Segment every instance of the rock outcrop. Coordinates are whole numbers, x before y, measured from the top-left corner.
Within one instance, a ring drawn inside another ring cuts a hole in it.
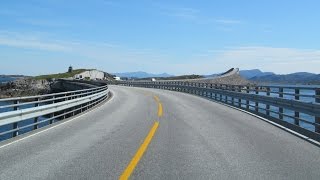
[[[52,83],[53,82],[51,82],[47,80],[37,80],[29,78],[22,78],[24,79],[19,79],[15,81],[9,82],[0,86],[0,98],[7,98],[14,97],[29,96],[38,95],[50,93],[51,88],[50,87]]]

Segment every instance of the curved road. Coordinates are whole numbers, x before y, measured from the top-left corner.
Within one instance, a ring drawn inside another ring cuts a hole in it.
[[[289,133],[250,115],[198,97],[182,93],[160,90],[109,86],[114,95],[109,101],[93,111],[79,117],[59,123],[47,129],[41,129],[26,135],[22,135],[16,139],[0,143],[0,179],[118,179],[128,168],[132,170],[131,179],[320,179],[320,148]],[[155,124],[159,121],[158,127],[154,128],[154,134],[149,136]],[[141,148],[144,153],[135,159]],[[131,162],[136,162],[134,166],[127,165]],[[147,135],[151,142],[145,142]]]

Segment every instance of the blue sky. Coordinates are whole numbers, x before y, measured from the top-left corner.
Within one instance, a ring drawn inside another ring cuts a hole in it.
[[[0,7],[0,74],[18,74],[35,75],[67,71],[67,66],[72,65],[76,68],[95,68],[110,72],[146,71],[153,73],[160,73],[165,72],[178,75],[185,74],[210,74],[220,72],[232,67],[238,67],[242,69],[253,69],[258,68],[264,71],[272,71],[278,73],[285,73],[306,71],[320,74],[320,23],[320,1],[314,0],[263,0],[259,1],[247,0],[203,0],[195,1],[143,0],[139,1],[93,0],[88,1],[72,0],[3,0]]]

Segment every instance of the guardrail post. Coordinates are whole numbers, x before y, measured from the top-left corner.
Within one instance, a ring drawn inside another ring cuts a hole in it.
[[[203,83],[201,83],[201,93],[202,91],[201,96],[205,96],[206,94],[206,90],[203,88],[205,88],[205,84]]]
[[[246,109],[250,109],[249,108],[250,101],[248,100],[246,100]],[[246,89],[246,93],[249,94],[250,92],[250,86],[247,86]]]
[[[34,123],[37,123],[38,122],[38,118],[40,117],[35,117],[34,119]],[[37,125],[39,124],[35,124],[33,128],[35,130],[36,128],[37,130],[39,126]],[[39,105],[39,103],[35,103],[34,107],[38,107]],[[41,99],[37,98],[35,99],[38,101]]]
[[[52,113],[51,115],[50,113],[50,118],[52,118],[54,117],[54,113]],[[49,122],[49,124],[52,124],[53,123],[53,119],[51,119]]]
[[[269,116],[270,116],[270,105],[268,104],[266,104],[266,115]],[[267,87],[267,90],[266,95],[269,96],[270,96],[270,87]]]
[[[279,119],[283,120],[283,108],[281,107],[279,107]],[[282,98],[283,98],[283,89],[281,86],[279,89],[279,97]]]
[[[238,106],[241,107],[241,102],[242,104],[240,96],[238,99]],[[242,87],[243,86],[237,86],[238,88],[238,92],[241,93]]]
[[[197,83],[193,83],[194,87],[195,87],[194,92],[195,95],[197,95],[197,91],[196,86],[197,88]]]
[[[235,91],[235,86],[233,84],[231,87],[231,91]],[[231,100],[232,105],[234,105],[234,97],[232,95]]]
[[[215,87],[214,86],[215,90],[219,89],[218,88],[218,85],[216,84],[214,85]],[[215,91],[215,96],[214,94],[215,98],[213,99],[217,100],[217,93]]]
[[[77,108],[73,107],[72,117],[73,116],[75,115],[75,109]],[[72,97],[73,95],[72,99],[75,99],[77,97],[73,96],[76,94],[74,93],[72,93]]]
[[[316,124],[315,129],[315,132],[320,133],[320,117],[315,117],[315,123],[319,124],[318,125],[318,127]],[[316,89],[315,92],[316,98],[315,96],[315,101],[316,103],[320,103],[320,89]]]
[[[225,103],[228,103],[228,97],[229,96],[225,95]],[[229,86],[227,85],[225,85],[225,90],[228,90]]]
[[[18,107],[19,102],[20,101],[16,100],[15,99],[14,104],[17,104],[17,106],[14,106],[14,110],[17,111],[15,110],[19,110],[19,105]],[[13,129],[17,129],[18,127],[18,122],[14,122],[16,123],[13,123]],[[16,137],[19,133],[18,131],[14,131],[12,135],[12,137]]]
[[[205,84],[203,83],[201,83],[201,96],[205,96],[205,89],[204,91]]]
[[[297,111],[294,112],[295,119],[294,120],[294,124],[299,126],[299,121],[300,113]],[[298,89],[295,89],[295,100],[300,100],[300,95],[299,97],[300,93],[300,89],[296,88]]]
[[[181,85],[181,92],[185,92],[185,82],[184,81],[180,83]]]
[[[209,95],[208,90],[208,83],[205,83],[204,85],[205,91],[204,89],[205,93],[205,97],[208,97],[208,93]]]
[[[255,111],[258,112],[259,110],[259,104],[256,100],[255,105]],[[255,94],[258,95],[259,93],[259,87],[257,87],[259,86],[255,87]]]
[[[212,83],[210,83],[210,90],[211,88],[210,92],[211,90],[210,95],[210,99],[214,98],[213,97],[212,89],[213,87]]]
[[[52,99],[51,103],[52,102],[53,105],[55,102],[55,96],[53,94]]]
[[[218,100],[222,101],[222,93],[220,93],[220,99]],[[222,85],[221,83],[219,89],[222,90],[223,88],[222,89]]]
[[[188,86],[189,88],[189,83],[185,81],[184,84],[184,91],[185,93],[189,93]]]

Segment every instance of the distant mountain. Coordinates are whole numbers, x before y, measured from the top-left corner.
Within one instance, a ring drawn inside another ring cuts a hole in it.
[[[248,79],[252,78],[256,76],[258,77],[268,75],[272,75],[275,73],[269,72],[262,72],[261,70],[257,69],[253,69],[251,70],[240,70],[239,73],[243,78]],[[218,73],[214,74],[208,75],[203,75],[208,78],[211,77],[216,77],[224,73]]]
[[[210,78],[214,77],[221,76],[225,75],[229,73],[236,72],[240,69],[236,68],[230,68],[230,69],[226,71],[221,73],[217,73],[209,75],[202,75],[206,78]]]
[[[115,75],[119,77],[137,78],[142,78],[157,77],[169,77],[174,76],[166,73],[158,74],[153,74],[141,71],[137,71],[139,72],[133,72],[117,73],[113,73],[113,75]]]
[[[30,76],[18,75],[8,75],[0,74],[0,77],[3,78],[19,78],[28,77]]]
[[[216,74],[206,75],[202,75],[206,78],[210,78],[219,76],[219,75],[223,73],[218,73]]]
[[[275,75],[277,74],[255,77],[248,79],[259,83],[278,83],[297,84],[320,84],[320,74],[316,74],[305,72],[299,72],[290,74],[282,75]]]
[[[257,69],[253,69],[251,70],[242,70],[238,73],[240,73],[240,76],[244,77],[242,78],[250,79],[254,77],[258,77],[270,75],[275,75],[274,73],[270,72],[262,72],[261,70]]]

